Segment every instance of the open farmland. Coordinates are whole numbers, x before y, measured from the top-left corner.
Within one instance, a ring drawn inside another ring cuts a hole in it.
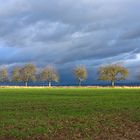
[[[140,89],[129,89],[97,88],[99,89],[91,88],[30,88],[1,88],[0,91],[0,140],[30,139],[45,140],[49,139],[56,140],[82,139],[89,140],[127,140],[139,140],[140,136]]]

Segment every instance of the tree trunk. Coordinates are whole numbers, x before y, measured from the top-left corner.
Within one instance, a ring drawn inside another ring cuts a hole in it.
[[[81,86],[81,80],[79,80],[79,86]]]
[[[45,82],[43,82],[43,88],[45,86]]]
[[[51,82],[49,82],[49,87],[51,87]]]
[[[115,82],[113,80],[112,82],[112,86],[114,87],[115,86]]]
[[[26,88],[28,85],[28,83],[26,81],[25,84]]]

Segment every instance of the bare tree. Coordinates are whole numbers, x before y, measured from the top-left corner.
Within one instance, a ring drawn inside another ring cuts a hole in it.
[[[3,82],[7,82],[8,80],[8,72],[7,68],[1,68],[0,71],[0,81]]]
[[[79,86],[81,86],[81,84],[83,81],[87,79],[87,69],[83,66],[77,66],[74,70],[74,74],[77,80],[78,80]]]
[[[27,85],[28,87],[28,82],[30,81],[34,81],[36,78],[36,66],[32,64],[27,64],[21,68],[20,71],[20,80],[24,82],[26,87]]]
[[[59,77],[57,72],[54,67],[50,66],[48,66],[42,70],[41,75],[42,76],[40,76],[42,81],[47,82],[48,82],[48,86],[51,87],[51,85],[52,81],[57,82],[59,81]]]
[[[116,81],[125,80],[129,73],[127,69],[124,67],[118,64],[113,64],[111,65],[103,66],[99,68],[98,72],[99,76],[99,80],[107,81],[111,81],[112,86],[114,86]]]
[[[21,81],[20,75],[21,77],[20,72],[20,67],[15,67],[14,69],[13,67],[12,74],[12,81],[17,82]]]

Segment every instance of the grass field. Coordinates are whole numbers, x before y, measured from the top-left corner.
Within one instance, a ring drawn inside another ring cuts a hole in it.
[[[139,140],[140,136],[140,89],[91,89],[86,88],[82,89],[78,88],[64,89],[60,88],[48,89],[42,88],[38,89],[28,88],[21,89],[15,88],[1,88],[0,91],[0,140],[28,139],[45,140],[49,139],[54,140],[72,140],[74,139],[91,140]]]

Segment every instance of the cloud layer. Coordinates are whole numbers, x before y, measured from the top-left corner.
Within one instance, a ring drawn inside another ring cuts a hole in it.
[[[96,68],[100,65],[112,63],[122,63],[132,71],[137,71],[136,68],[140,66],[140,18],[140,1],[138,0],[94,0],[82,0],[78,1],[72,0],[41,0],[37,1],[33,0],[0,0],[0,64],[3,65],[12,66],[16,64],[23,64],[28,62],[32,62],[41,67],[47,64],[54,64],[59,70],[65,71],[78,64],[82,64],[87,66],[89,70]]]

